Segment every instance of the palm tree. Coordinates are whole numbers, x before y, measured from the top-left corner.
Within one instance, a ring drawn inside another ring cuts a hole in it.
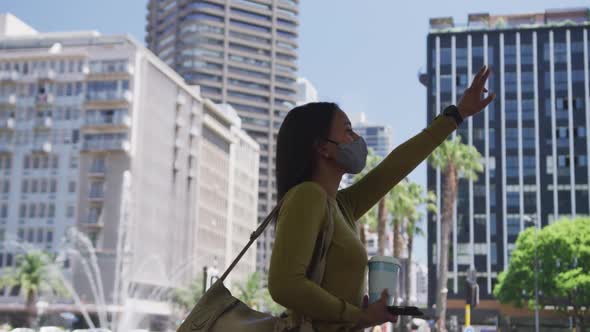
[[[193,308],[193,307],[199,300],[203,294],[203,287],[202,278],[196,278],[185,287],[180,288],[176,288],[172,291],[171,298],[171,303],[181,311],[183,315],[187,312]]]
[[[253,272],[255,273],[250,274],[246,280],[242,283],[234,283],[235,290],[234,295],[240,300],[248,306],[257,310],[262,307],[263,303],[264,289],[260,287],[260,276],[258,272]]]
[[[386,219],[385,206],[385,198],[382,198],[377,205],[377,208],[373,207],[364,215],[359,220],[359,232],[361,241],[366,247],[366,240],[365,227],[367,227],[373,232],[377,227],[379,254],[383,256],[385,245],[385,223]],[[353,182],[357,182],[373,169],[376,166],[380,163],[381,159],[380,157],[374,154],[373,150],[369,147],[368,152],[366,166],[362,171],[353,177]]]
[[[268,312],[274,315],[278,315],[284,312],[287,309],[282,306],[278,304],[273,300],[271,295],[267,288],[265,287],[262,291],[263,294],[262,299],[264,304],[262,309],[264,310],[262,311]]]
[[[392,214],[393,238],[393,257],[401,257],[404,245],[404,240],[402,234],[402,227],[407,217],[414,210],[413,203],[408,192],[409,183],[407,179],[403,179],[388,193],[387,208]]]
[[[422,186],[416,183],[409,183],[408,188],[408,193],[411,201],[413,201],[414,210],[407,217],[405,225],[406,245],[408,265],[405,271],[406,301],[406,305],[411,305],[410,295],[410,279],[412,275],[413,245],[414,236],[421,236],[425,233],[418,223],[424,217],[424,213],[419,210],[421,206],[426,205],[426,209],[431,212],[437,212],[436,201],[436,197],[434,193],[430,191],[425,195]]]
[[[54,272],[52,259],[48,254],[37,250],[32,250],[18,256],[17,255],[15,268],[9,268],[5,269],[0,280],[0,288],[5,287],[9,288],[18,287],[25,300],[26,322],[27,326],[32,327],[37,314],[36,307],[36,303],[39,295],[45,292],[63,296],[67,293],[61,279]]]
[[[429,157],[429,162],[433,168],[440,168],[444,175],[443,192],[443,200],[441,230],[441,248],[439,253],[439,277],[437,287],[436,315],[438,318],[438,331],[446,331],[445,319],[446,315],[447,294],[446,290],[448,278],[448,262],[450,229],[454,213],[454,207],[456,203],[459,176],[475,181],[477,180],[477,173],[483,171],[483,167],[481,161],[481,155],[475,147],[467,145],[461,143],[461,138],[458,134],[454,139],[444,141]]]

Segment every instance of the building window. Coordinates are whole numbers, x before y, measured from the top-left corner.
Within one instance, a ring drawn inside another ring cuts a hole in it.
[[[523,175],[526,176],[534,176],[536,173],[536,167],[535,156],[523,156]]]
[[[36,216],[36,205],[34,204],[30,204],[29,207],[29,218],[35,218]]]
[[[518,157],[514,156],[507,156],[506,159],[506,176],[509,177],[518,177],[519,172],[518,165]]]
[[[98,223],[101,213],[102,208],[100,207],[90,207],[89,210],[88,214],[88,218],[87,222],[90,223],[94,224]]]
[[[45,217],[46,207],[45,203],[40,203],[39,206],[38,216],[39,218],[43,218]]]
[[[553,157],[551,156],[547,156],[546,159],[546,173],[549,174],[553,174],[553,167],[554,169],[553,162]]]
[[[40,193],[47,193],[48,188],[48,184],[47,179],[41,179],[40,182]]]
[[[507,196],[506,198],[507,202],[507,206],[509,207],[518,209],[520,204],[520,197],[519,192],[507,192]]]
[[[48,206],[48,215],[46,215],[50,218],[54,218],[55,216],[55,205],[52,203],[51,202]]]
[[[67,206],[67,213],[66,215],[69,219],[70,218],[74,217],[75,211],[75,207],[71,205]]]
[[[493,265],[497,264],[497,247],[496,242],[491,242],[490,246],[491,256],[491,264]]]
[[[517,217],[512,217],[508,216],[506,222],[507,220],[507,234],[510,236],[516,236],[519,234],[520,230],[520,219]]]
[[[19,216],[22,220],[22,218],[26,218],[27,209],[26,204],[21,204],[20,207],[19,212]]]
[[[76,155],[72,155],[70,158],[70,168],[74,169],[78,167],[78,156]]]
[[[6,204],[2,204],[0,208],[0,218],[7,218],[8,216],[8,206]]]

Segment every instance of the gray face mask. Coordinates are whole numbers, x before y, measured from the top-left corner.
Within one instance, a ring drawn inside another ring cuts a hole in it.
[[[366,144],[363,138],[359,136],[359,138],[349,143],[339,143],[326,138],[326,140],[331,143],[336,144],[338,150],[335,161],[338,165],[344,169],[346,173],[357,174],[363,170],[365,166],[368,152]]]

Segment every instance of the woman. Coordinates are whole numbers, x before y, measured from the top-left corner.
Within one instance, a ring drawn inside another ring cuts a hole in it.
[[[436,117],[429,127],[391,152],[382,162],[357,183],[343,190],[338,190],[341,177],[346,173],[359,173],[365,165],[367,152],[365,143],[353,130],[346,114],[333,103],[312,103],[294,108],[286,117],[279,131],[277,147],[276,174],[279,200],[284,199],[277,220],[275,241],[271,258],[268,286],[272,299],[289,309],[289,314],[297,319],[301,317],[312,320],[314,328],[318,331],[355,331],[389,322],[394,322],[398,319],[386,310],[387,294],[384,290],[379,301],[367,306],[368,296],[364,295],[367,260],[366,250],[358,237],[356,221],[373,206],[402,179],[406,176],[455,130],[462,120],[479,112],[493,100],[494,93],[482,100],[483,93],[487,91],[484,86],[490,71],[484,66],[478,73],[456,108],[452,106]],[[318,236],[328,220],[328,209],[333,212],[334,232],[328,252],[324,278],[321,285],[314,284],[306,275]]]

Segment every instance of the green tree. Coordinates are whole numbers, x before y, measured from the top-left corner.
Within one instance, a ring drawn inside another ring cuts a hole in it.
[[[408,216],[411,214],[414,208],[412,200],[409,194],[409,180],[404,179],[394,186],[387,196],[387,208],[392,214],[393,238],[393,257],[401,257],[404,248],[403,225]]]
[[[264,303],[263,295],[264,296],[263,288],[260,287],[261,282],[260,274],[257,272],[253,272],[255,273],[250,274],[244,282],[234,284],[235,291],[233,292],[235,297],[250,307],[259,310]]]
[[[508,303],[521,307],[527,305],[529,309],[534,310],[535,290],[535,257],[537,257],[538,268],[537,275],[539,295],[539,304],[541,308],[548,305],[554,306],[558,311],[575,317],[577,331],[584,331],[585,323],[590,315],[590,309],[588,305],[590,301],[590,217],[579,217],[574,219],[562,219],[538,231],[536,237],[534,228],[530,227],[520,233],[507,270],[498,275],[498,282],[494,289],[494,294],[501,303]]]
[[[411,305],[410,296],[410,279],[413,274],[412,270],[413,250],[414,236],[423,236],[425,233],[423,229],[419,226],[419,221],[423,219],[424,214],[420,208],[424,207],[431,212],[436,212],[437,210],[435,193],[431,191],[425,193],[423,187],[416,183],[410,182],[407,187],[408,191],[408,195],[414,209],[407,215],[405,226],[406,242],[406,246],[409,264],[405,271],[406,301],[406,305]]]
[[[176,288],[172,292],[171,299],[171,303],[182,312],[183,315],[194,307],[195,305],[200,299],[203,294],[203,285],[202,278],[196,278],[185,287]]]
[[[386,213],[384,213],[385,207],[385,198],[382,198],[376,206],[372,207],[368,212],[359,219],[359,232],[362,243],[366,246],[366,236],[364,226],[366,225],[372,231],[378,230],[378,244],[380,251],[383,246],[383,253],[385,246],[385,231]],[[357,182],[373,169],[376,166],[381,162],[381,158],[375,154],[370,147],[368,151],[366,166],[362,171],[353,177],[353,182]],[[379,232],[382,229],[380,233]]]
[[[16,257],[16,261],[15,268],[9,268],[5,269],[0,280],[0,287],[5,287],[9,288],[18,287],[25,300],[26,322],[27,326],[32,327],[37,315],[36,304],[39,295],[45,293],[52,293],[64,297],[67,293],[61,279],[56,274],[53,263],[52,257],[46,253],[36,250],[31,250]]]
[[[285,311],[285,308],[278,304],[273,300],[267,287],[260,287],[262,278],[259,272],[254,272],[248,276],[248,278],[241,283],[234,283],[234,296],[250,307],[256,310],[267,312],[277,315]]]
[[[276,303],[272,298],[268,289],[269,288],[264,288],[262,291],[263,310],[264,312],[268,312],[274,315],[278,315],[282,313],[287,309]]]
[[[456,203],[459,177],[463,177],[475,181],[477,180],[477,173],[483,171],[483,166],[481,162],[481,155],[475,147],[461,143],[461,138],[458,134],[455,138],[443,142],[429,157],[429,162],[433,168],[440,168],[444,177],[443,190],[443,201],[441,227],[441,250],[436,254],[440,255],[440,259],[436,298],[436,316],[438,319],[438,327],[439,331],[446,331],[447,292],[442,290],[446,290],[448,278],[448,263],[450,230],[454,212],[454,207]]]
[[[410,279],[412,274],[413,242],[415,236],[424,234],[418,223],[423,217],[422,207],[425,206],[430,210],[436,210],[434,194],[429,192],[426,195],[423,188],[419,184],[411,182],[406,178],[397,184],[390,192],[388,196],[387,206],[393,216],[392,221],[394,233],[394,257],[401,257],[404,247],[406,248],[408,265],[401,277],[405,282],[406,305],[410,305]],[[406,330],[409,323],[408,317],[401,317],[401,328]]]

